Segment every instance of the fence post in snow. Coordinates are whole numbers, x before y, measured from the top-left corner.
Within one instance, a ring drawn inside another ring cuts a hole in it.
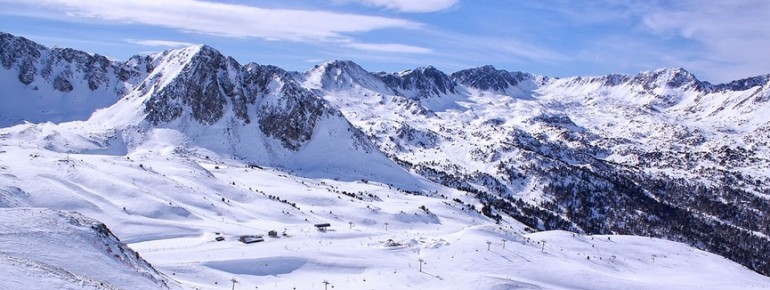
[[[419,258],[419,272],[422,272],[422,266],[424,262],[425,261],[421,258]]]

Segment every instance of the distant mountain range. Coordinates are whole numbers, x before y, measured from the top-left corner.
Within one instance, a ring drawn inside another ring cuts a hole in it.
[[[682,68],[666,68],[632,75],[556,78],[483,66],[447,74],[431,66],[395,73],[369,72],[349,60],[322,63],[306,72],[290,72],[271,65],[242,64],[206,45],[196,46],[118,61],[68,48],[48,48],[23,38],[4,33],[0,35],[0,128],[27,123],[59,123],[79,121],[103,129],[84,145],[56,141],[75,125],[54,133],[38,130],[45,148],[62,152],[129,152],[142,146],[152,135],[171,130],[191,144],[259,166],[275,166],[305,176],[344,176],[391,184],[413,194],[431,194],[419,187],[418,177],[468,193],[477,201],[476,208],[489,218],[513,217],[534,230],[561,229],[590,234],[621,234],[658,237],[681,242],[726,257],[764,275],[770,275],[770,98],[770,74],[716,85],[701,81]]]

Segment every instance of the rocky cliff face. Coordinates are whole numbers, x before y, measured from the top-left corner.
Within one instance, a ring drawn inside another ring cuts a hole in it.
[[[42,122],[47,121],[58,122],[84,119],[95,110],[112,104],[131,89],[131,83],[136,81],[142,73],[120,62],[112,61],[101,55],[87,53],[68,48],[54,48],[50,49],[24,38],[0,32],[0,62],[3,75],[13,76],[18,82],[10,82],[2,87],[0,91],[7,96],[0,111],[0,124],[4,125],[17,124],[23,121]]]
[[[339,116],[311,91],[302,87],[289,73],[275,66],[264,66],[252,63],[242,66],[232,58],[226,57],[211,47],[201,46],[183,50],[167,52],[156,57],[165,65],[178,59],[184,59],[177,74],[169,76],[160,76],[154,90],[145,103],[146,120],[154,124],[168,123],[188,115],[199,124],[212,125],[225,119],[235,120],[243,126],[247,126],[255,121],[262,133],[281,142],[287,149],[298,150],[311,139],[317,122],[324,116]]]
[[[444,73],[434,67],[430,66],[391,74],[381,73],[378,75],[382,80],[391,90],[394,94],[408,97],[417,100],[458,93],[457,83]]]
[[[18,80],[25,85],[29,85],[36,81],[49,84],[51,89],[64,93],[70,93],[78,84],[83,83],[89,90],[94,91],[114,85],[114,80],[127,81],[139,74],[121,63],[112,61],[99,54],[90,54],[69,48],[56,48],[50,49],[21,37],[16,37],[9,34],[0,33],[0,61],[5,69],[17,71]],[[115,93],[122,93],[117,87]]]
[[[124,62],[112,61],[102,56],[69,49],[50,49],[23,38],[3,33],[0,37],[2,48],[1,58],[4,76],[12,75],[14,79],[2,78],[13,86],[1,89],[9,91],[1,102],[8,105],[0,109],[0,120],[5,120],[5,125],[11,125],[25,120],[36,122],[86,120],[97,110],[102,109],[93,121],[101,125],[120,129],[135,126],[142,128],[171,128],[189,136],[192,142],[211,148],[223,147],[231,154],[278,166],[292,161],[285,155],[302,150],[312,140],[322,122],[327,126],[339,126],[332,129],[350,134],[337,146],[340,151],[351,150],[361,150],[362,154],[371,154],[377,149],[336,110],[332,108],[313,90],[303,87],[297,80],[296,75],[274,66],[254,64],[240,65],[235,59],[225,56],[215,49],[205,45],[167,51],[145,56],[135,56]],[[26,106],[24,98],[38,100]],[[342,63],[335,68],[344,69]]]
[[[185,109],[189,109],[194,120],[205,125],[210,125],[222,118],[224,114],[225,106],[229,103],[233,104],[232,109],[243,122],[249,121],[244,113],[246,104],[236,101],[244,98],[242,91],[235,83],[238,81],[240,66],[234,59],[225,57],[214,49],[203,45],[200,49],[186,51],[180,54],[190,53],[194,54],[170,82],[155,90],[145,105],[146,120],[154,124],[158,124],[171,121],[181,117]],[[167,55],[163,55],[159,58],[170,57]],[[182,57],[177,54],[172,57]]]
[[[451,74],[451,78],[455,80],[459,83],[465,86],[481,90],[499,92],[504,92],[508,89],[516,86],[520,83],[526,80],[530,80],[536,78],[533,75],[521,72],[510,72],[502,70],[499,70],[490,65],[469,69],[459,71]]]
[[[295,150],[299,149],[303,144],[311,139],[317,123],[323,116],[331,116],[342,118],[339,113],[329,108],[323,100],[311,91],[300,86],[288,72],[274,66],[262,66],[251,64],[247,66],[245,79],[251,81],[252,89],[262,93],[269,92],[275,83],[279,88],[276,92],[284,97],[271,99],[261,103],[257,111],[260,129],[268,136],[281,140],[282,144],[288,148]]]

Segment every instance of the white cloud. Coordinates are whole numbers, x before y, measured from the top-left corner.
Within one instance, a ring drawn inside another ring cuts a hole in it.
[[[664,38],[680,38],[695,42],[701,47],[703,51],[698,51],[698,56],[685,61],[695,69],[704,71],[707,76],[721,81],[725,81],[739,77],[770,73],[770,59],[762,57],[766,52],[766,48],[770,46],[770,30],[766,24],[770,16],[770,1],[760,0],[712,1],[707,4],[697,1],[690,0],[685,2],[681,9],[659,9],[643,15],[643,26],[655,35]]]
[[[433,32],[432,36],[437,45],[443,48],[442,50],[451,54],[454,58],[471,60],[478,59],[505,59],[508,61],[515,59],[519,61],[543,63],[553,64],[566,60],[568,57],[548,47],[516,38],[482,35],[473,35],[450,32]]]
[[[27,0],[22,2],[48,9],[57,9],[75,17],[127,23],[136,23],[171,28],[191,32],[221,36],[245,38],[250,37],[274,40],[307,41],[336,41],[349,38],[346,34],[390,28],[412,29],[421,27],[421,24],[402,19],[385,17],[317,11],[285,9],[270,9],[244,5],[230,4],[196,0],[101,0],[97,1],[87,0]]]
[[[396,53],[400,53],[421,54],[429,53],[433,50],[427,48],[415,46],[401,44],[387,43],[383,44],[365,43],[352,42],[344,44],[345,46],[356,49],[363,50],[382,52]]]
[[[563,64],[577,69],[577,63],[591,70],[595,68],[607,73],[621,69],[630,73],[662,67],[684,67],[702,79],[715,82],[725,82],[740,78],[770,73],[770,59],[761,57],[770,45],[770,28],[767,24],[770,17],[770,1],[762,0],[683,0],[677,1],[655,0],[634,1],[622,0],[598,0],[594,1],[529,1],[525,4],[542,11],[551,11],[555,13],[554,17],[546,17],[544,28],[557,30],[543,30],[539,33],[559,35],[564,32],[563,27],[567,26],[570,33],[584,33],[574,42],[565,42],[565,47],[571,47],[575,53]],[[562,51],[558,47],[549,47]]]
[[[145,46],[162,47],[186,47],[195,45],[194,43],[174,41],[162,40],[143,40],[129,39],[125,39],[126,42]]]
[[[338,0],[335,2],[358,2],[364,5],[376,7],[382,7],[403,12],[433,12],[447,9],[453,6],[459,2],[459,0]]]

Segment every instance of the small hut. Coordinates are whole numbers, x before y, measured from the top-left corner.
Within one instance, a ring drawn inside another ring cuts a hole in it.
[[[319,223],[314,225],[317,229],[317,230],[322,232],[326,232],[330,226],[330,224],[328,223]]]
[[[241,235],[238,240],[243,243],[248,244],[263,242],[264,240],[263,236],[259,235]]]

